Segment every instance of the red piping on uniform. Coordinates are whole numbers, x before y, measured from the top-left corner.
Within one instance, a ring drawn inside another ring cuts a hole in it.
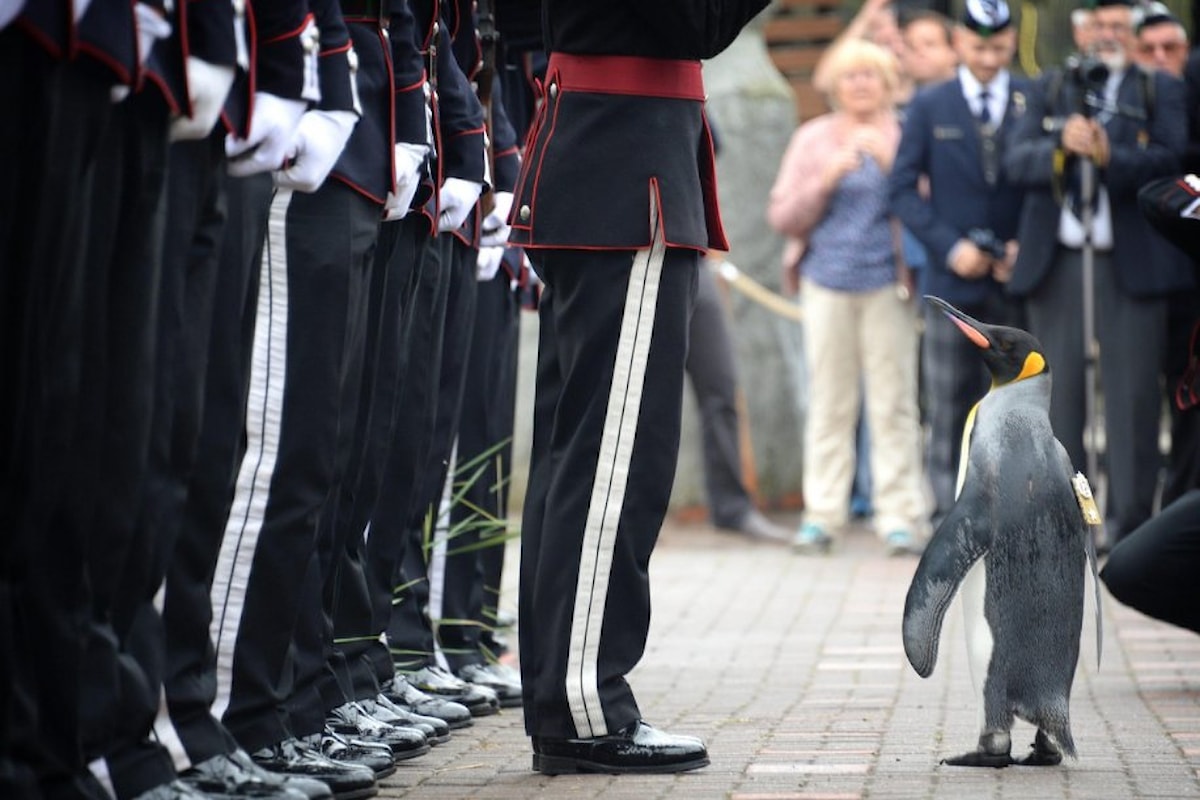
[[[700,61],[660,59],[628,56],[573,55],[555,52],[550,55],[547,72],[563,91],[576,91],[704,101],[705,95]]]
[[[352,48],[352,41],[348,41],[343,45],[330,49],[319,51],[319,57],[326,57],[334,54],[349,52]]]
[[[313,14],[309,13],[304,18],[300,26],[292,31],[281,34],[273,38],[264,41],[262,44],[271,44],[289,39],[298,37],[307,29],[310,24],[315,24],[315,18]]]

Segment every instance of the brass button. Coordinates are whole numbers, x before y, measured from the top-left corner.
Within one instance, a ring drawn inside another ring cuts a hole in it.
[[[531,213],[531,208],[527,205],[522,205],[519,211],[519,217],[521,221],[526,222],[530,219]]]
[[[548,88],[548,95],[551,100],[556,99],[558,92],[558,87],[555,82],[551,82]]]

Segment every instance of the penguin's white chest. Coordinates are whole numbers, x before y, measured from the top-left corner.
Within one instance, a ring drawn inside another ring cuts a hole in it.
[[[985,615],[986,568],[984,559],[979,559],[968,572],[960,586],[960,595],[962,603],[966,641],[973,685],[981,699],[994,648],[994,636]],[[982,702],[980,706],[981,716],[983,712]]]

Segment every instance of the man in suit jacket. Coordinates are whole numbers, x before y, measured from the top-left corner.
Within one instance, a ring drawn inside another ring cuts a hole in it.
[[[1158,386],[1165,332],[1166,294],[1190,285],[1189,265],[1153,229],[1137,209],[1136,190],[1151,179],[1176,171],[1188,138],[1182,83],[1164,74],[1147,74],[1132,63],[1133,34],[1130,8],[1121,0],[1101,0],[1093,49],[1103,68],[1094,75],[1080,75],[1080,70],[1047,73],[1031,94],[1028,114],[1013,132],[1005,163],[1010,179],[1028,190],[1019,233],[1020,251],[1009,290],[1026,301],[1030,329],[1040,340],[1055,374],[1050,421],[1075,465],[1083,466],[1086,393],[1083,332],[1083,266],[1087,247],[1093,253],[1095,320],[1104,385],[1108,491],[1106,522],[1109,542],[1116,541],[1151,516],[1159,468],[1158,425],[1161,401]],[[1095,169],[1096,186],[1093,223],[1087,232],[1080,222],[1080,171],[1085,165]]]
[[[923,90],[910,102],[889,186],[892,210],[928,251],[928,268],[921,271],[921,291],[944,298],[976,317],[999,325],[1019,322],[1019,309],[1001,291],[1013,263],[1021,193],[1007,181],[1001,165],[1006,134],[1024,113],[1027,84],[1006,69],[1015,51],[1016,37],[1005,1],[971,0],[953,34],[954,47],[961,61],[956,78]],[[926,461],[935,501],[932,523],[936,527],[953,504],[961,435],[970,407],[987,392],[990,381],[973,346],[953,329],[933,320],[939,312],[926,308],[927,323],[922,348],[922,382],[931,433]],[[972,232],[990,232],[995,249],[981,248],[980,236],[973,241]],[[921,190],[922,179],[928,180],[928,192]]]

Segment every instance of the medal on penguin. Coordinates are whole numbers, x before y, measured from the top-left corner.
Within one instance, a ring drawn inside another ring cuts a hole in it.
[[[981,727],[977,749],[942,762],[954,766],[1003,767],[1013,764],[1048,766],[1060,764],[1063,754],[1077,757],[1070,727],[1069,698],[1079,654],[1084,608],[1085,572],[1090,564],[1096,589],[1097,660],[1100,656],[1101,626],[1096,560],[1084,508],[1092,501],[1085,478],[1075,472],[1063,446],[1054,438],[1049,419],[1051,375],[1036,338],[1021,329],[983,324],[938,298],[927,296],[978,349],[993,379],[990,390],[969,413],[963,435],[956,503],[934,534],[917,567],[906,598],[902,634],[907,659],[921,677],[929,677],[935,666],[944,614],[956,593],[961,592],[972,680],[979,694]],[[1011,757],[1011,729],[1017,717],[1037,727],[1031,754],[1017,761]]]

